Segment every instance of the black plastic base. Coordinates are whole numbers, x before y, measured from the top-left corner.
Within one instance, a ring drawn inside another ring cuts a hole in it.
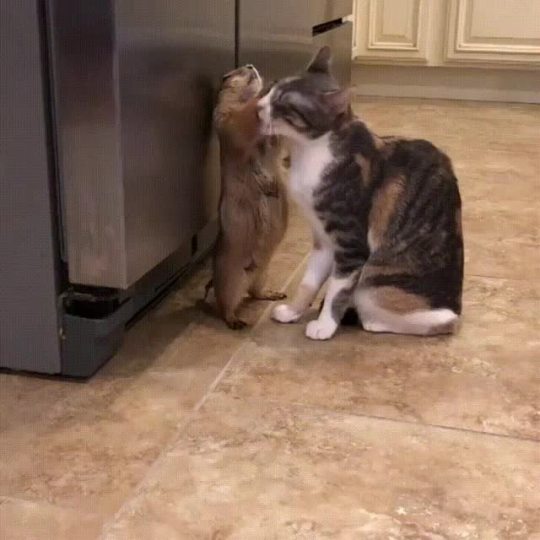
[[[123,296],[124,300],[113,311],[101,316],[83,316],[71,310],[62,314],[62,363],[61,376],[88,378],[92,375],[117,352],[122,342],[125,330],[130,321],[144,310],[166,295],[179,279],[188,274],[202,258],[206,256],[214,244],[217,234],[217,223],[212,221],[197,237],[196,252],[192,253],[192,243],[172,256],[150,272]]]

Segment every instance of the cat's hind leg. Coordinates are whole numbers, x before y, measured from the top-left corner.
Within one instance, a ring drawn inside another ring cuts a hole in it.
[[[424,298],[392,286],[360,286],[354,294],[354,301],[362,322],[364,329],[371,332],[378,332],[427,336],[428,335],[449,334],[455,332],[459,319],[458,314],[447,308],[432,309]]]

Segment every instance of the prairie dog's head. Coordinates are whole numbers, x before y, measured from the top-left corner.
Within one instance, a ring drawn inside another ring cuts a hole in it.
[[[230,112],[241,107],[258,96],[263,87],[263,81],[259,73],[255,67],[251,65],[246,65],[232,71],[224,75],[219,92],[215,113],[215,121],[218,123]]]

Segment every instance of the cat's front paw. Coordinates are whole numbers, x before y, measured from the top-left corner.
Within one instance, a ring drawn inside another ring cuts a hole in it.
[[[328,340],[333,336],[337,329],[337,324],[332,321],[321,321],[318,319],[312,321],[307,324],[305,333],[308,338],[315,340]]]
[[[286,304],[280,304],[273,309],[272,314],[272,319],[278,322],[283,323],[291,323],[296,322],[300,318],[301,314],[294,310],[290,305]]]

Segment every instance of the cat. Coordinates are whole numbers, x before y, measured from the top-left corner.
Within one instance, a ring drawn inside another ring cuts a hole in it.
[[[292,302],[275,306],[272,316],[277,322],[290,323],[299,320],[328,279],[328,284],[322,308],[317,319],[306,324],[306,336],[316,340],[331,339],[349,309],[355,309],[366,331],[419,335],[451,334],[456,330],[462,309],[463,253],[460,192],[450,159],[430,142],[396,137],[378,137],[352,113],[348,89],[340,88],[331,73],[331,50],[324,46],[315,56],[303,74],[278,81],[261,97],[258,106],[262,132],[268,135],[280,135],[288,139],[291,155],[291,164],[289,185],[292,196],[310,222],[313,234],[313,246],[304,275]]]
[[[283,179],[284,171],[282,166],[283,148],[278,137],[261,137],[258,130],[257,98],[263,87],[263,81],[255,67],[248,65],[234,70],[223,77],[214,114],[214,123],[219,136],[220,144],[222,186],[219,207],[220,230],[214,255],[213,277],[206,287],[206,294],[213,285],[219,313],[231,329],[243,329],[247,324],[236,314],[243,298],[247,294],[256,299],[267,300],[277,300],[286,297],[283,293],[264,290],[267,269],[273,254],[285,234],[288,216],[288,201]]]

